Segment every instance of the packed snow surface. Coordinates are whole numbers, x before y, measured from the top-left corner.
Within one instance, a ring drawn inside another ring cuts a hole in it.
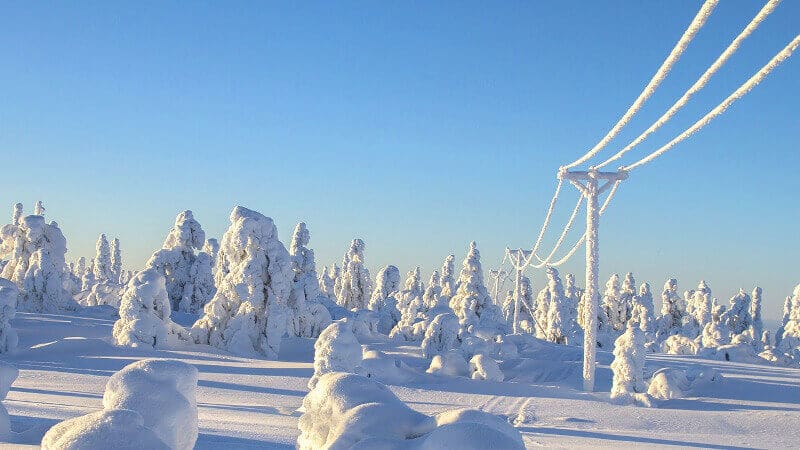
[[[598,349],[597,393],[580,391],[581,349],[537,340],[529,336],[506,336],[505,342],[514,342],[519,355],[498,360],[505,381],[471,380],[470,361],[457,351],[444,351],[439,366],[459,369],[426,373],[432,362],[422,357],[420,346],[387,339],[362,340],[363,361],[375,359],[374,366],[385,367],[402,363],[404,378],[390,381],[382,395],[395,397],[409,409],[409,418],[416,412],[434,420],[436,428],[451,430],[452,436],[428,434],[428,448],[447,448],[433,437],[471,439],[474,427],[460,423],[446,412],[469,409],[490,413],[503,423],[513,423],[527,448],[544,447],[579,448],[603,446],[620,447],[793,448],[800,439],[800,429],[790,425],[800,423],[800,369],[722,360],[701,359],[691,355],[645,354],[644,375],[649,379],[656,373],[661,394],[655,408],[611,404],[612,353]],[[130,410],[104,408],[104,394],[113,375],[135,361],[152,358],[178,360],[197,369],[196,399],[198,432],[195,449],[241,448],[294,449],[301,432],[299,422],[309,380],[314,372],[314,340],[300,337],[284,338],[276,360],[238,357],[206,344],[164,348],[113,346],[111,329],[118,318],[115,308],[97,305],[78,312],[40,313],[19,312],[10,322],[20,337],[17,352],[3,356],[3,361],[20,369],[2,405],[9,413],[11,432],[5,440],[19,446],[37,447],[48,430],[64,420],[81,417],[80,423],[63,422],[64,430],[54,445],[61,448],[84,437],[68,433],[67,428],[93,426],[112,431],[116,439],[104,448],[156,448],[165,439],[147,426],[147,416]],[[182,396],[191,404],[182,385],[171,385],[169,390],[154,380],[153,392]],[[174,311],[171,319],[184,327],[192,325],[198,316]],[[14,377],[0,370],[0,383]],[[191,382],[191,369],[181,379]]]

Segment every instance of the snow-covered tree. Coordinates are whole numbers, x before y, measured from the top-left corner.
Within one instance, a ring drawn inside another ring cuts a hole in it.
[[[448,255],[443,263],[441,270],[440,284],[442,297],[450,304],[451,299],[455,295],[457,288],[455,277],[455,255],[451,254]]]
[[[95,256],[93,269],[94,277],[96,283],[105,283],[113,280],[113,276],[111,254],[110,246],[105,234],[101,234],[96,245],[96,256]]]
[[[628,272],[623,280],[620,292],[620,311],[621,309],[620,317],[626,323],[631,318],[634,297],[637,295],[637,289],[635,280],[632,272]]]
[[[94,263],[94,259],[92,259],[89,264],[86,270],[85,270],[81,279],[81,291],[90,291],[96,283],[93,269]]]
[[[610,278],[606,284],[606,289],[602,298],[602,307],[609,319],[610,328],[617,332],[621,332],[625,329],[625,325],[627,320],[627,308],[622,297],[622,288],[621,290],[619,275],[615,273]]]
[[[576,308],[577,310],[577,321],[580,327],[584,328],[583,317],[583,306],[582,302],[583,290],[575,285],[575,275],[569,272],[565,277],[565,282],[564,289],[565,295]]]
[[[459,342],[459,322],[457,317],[451,313],[444,313],[435,316],[428,326],[421,344],[422,351],[424,358],[431,358],[435,355],[443,353],[458,346]]]
[[[292,290],[288,300],[288,305],[292,312],[292,331],[295,336],[304,337],[317,337],[331,322],[331,315],[319,300],[321,295],[317,278],[314,253],[311,249],[307,248],[310,238],[310,233],[305,223],[301,222],[296,225],[290,246],[290,254],[292,258],[292,267],[294,275]]]
[[[430,277],[423,296],[422,309],[424,313],[439,306],[442,296],[441,294],[442,288],[440,284],[440,276],[438,271],[434,270]]]
[[[222,239],[216,265],[216,279],[217,292],[211,301],[204,306],[204,315],[192,326],[191,333],[196,343],[213,345],[239,355],[265,355],[271,358],[277,357],[282,337],[286,333],[289,314],[287,304],[293,283],[292,257],[278,238],[276,227],[271,219],[241,206],[236,206],[230,214],[231,224]]]
[[[692,298],[693,312],[695,319],[701,330],[711,321],[712,305],[712,299],[711,290],[707,283],[703,280],[701,280]]]
[[[21,203],[17,203],[13,205],[12,215],[12,219],[11,224],[14,225],[19,225],[21,224],[21,220],[23,216],[23,204]]]
[[[720,316],[720,320],[724,322],[731,334],[738,335],[750,330],[752,323],[752,318],[750,317],[751,297],[741,288],[738,293],[730,299],[730,306],[728,310]]]
[[[611,398],[620,401],[626,401],[630,402],[636,393],[644,393],[648,390],[644,378],[645,350],[645,338],[639,324],[632,320],[627,323],[626,331],[615,341],[613,353],[615,358],[611,364],[613,375]]]
[[[203,245],[201,251],[206,253],[210,255],[214,261],[215,260],[220,247],[218,240],[215,238],[208,238]]]
[[[194,219],[192,211],[188,210],[182,212],[176,217],[174,225],[168,234],[161,249],[156,251],[147,262],[145,268],[154,269],[164,276],[172,310],[180,310],[183,306],[185,312],[191,312],[203,307],[209,298],[202,297],[198,298],[193,296],[208,294],[208,289],[195,289],[198,281],[209,279],[210,261],[202,261],[194,267],[196,256],[195,251],[201,249],[205,243],[205,234],[200,224]],[[217,273],[218,278],[225,275]]]
[[[577,322],[577,305],[573,304],[570,298],[566,296],[563,287],[558,271],[553,267],[548,267],[546,271],[547,279],[546,295],[549,299],[549,303],[547,319],[546,338],[548,341],[560,344],[574,345],[582,342],[583,338],[580,332],[580,328]]]
[[[3,268],[1,276],[15,283],[20,291],[20,296],[18,306],[19,310],[35,312],[54,312],[77,309],[78,305],[64,287],[67,268],[65,262],[66,240],[55,221],[47,224],[43,216],[31,215],[19,219],[19,223],[14,230],[4,228],[4,233],[12,231],[14,242],[11,258]]]
[[[324,329],[315,343],[314,364],[314,373],[308,384],[309,388],[313,389],[322,375],[331,372],[340,372],[359,373],[363,355],[362,348],[353,331],[348,319],[343,319],[332,323]]]
[[[34,211],[33,214],[36,215],[44,217],[45,211],[42,201],[37,201],[34,207]]]
[[[762,336],[763,332],[762,307],[762,287],[755,287],[752,292],[751,300],[750,313],[752,332],[752,336],[757,339]]]
[[[19,294],[17,286],[12,282],[4,278],[0,278],[0,354],[5,354],[13,351],[17,347],[18,341],[18,337],[16,332],[12,327],[10,321],[14,318]]]
[[[491,298],[484,284],[484,276],[476,243],[472,240],[468,253],[463,262],[458,281],[458,288],[451,300],[450,304],[462,325],[475,325],[480,322],[484,313],[488,311],[492,304]]]
[[[516,293],[510,289],[503,306],[504,312],[504,317],[509,328],[513,330],[513,321],[515,320],[514,311],[515,304],[518,308],[516,319],[519,323],[518,326],[520,330],[530,333],[534,333],[537,326],[534,316],[534,306],[533,287],[529,278],[523,275],[520,279],[519,291]],[[519,302],[517,303],[516,295],[519,295]],[[546,322],[541,325],[546,328]]]
[[[788,355],[796,360],[800,360],[800,284],[794,288],[791,299],[791,303],[789,319],[784,327],[780,342],[776,344],[776,349],[781,353]]]
[[[336,280],[340,275],[340,268],[335,264],[329,268],[326,265],[319,276],[318,281],[321,293],[329,299],[335,299],[335,284]]]
[[[122,255],[120,246],[120,242],[118,238],[114,238],[111,242],[110,247],[111,252],[110,259],[111,277],[111,281],[115,283],[119,283],[120,278],[122,274]]]
[[[718,320],[712,320],[704,326],[701,338],[702,346],[708,348],[715,348],[731,343],[731,333],[729,328],[725,321],[721,318]]]
[[[401,319],[401,313],[397,306],[398,302],[397,297],[401,288],[400,270],[395,266],[389,265],[382,268],[378,273],[375,287],[368,305],[368,309],[376,312],[379,316],[378,327],[378,332],[388,335],[391,331]]]
[[[399,336],[408,341],[416,340],[422,338],[422,336],[416,336],[414,332],[414,326],[418,317],[418,313],[423,305],[423,298],[425,291],[424,285],[421,277],[420,268],[418,267],[408,273],[404,289],[400,291],[397,297],[398,303],[398,308],[401,313],[401,319],[392,330],[389,337]]]
[[[681,333],[684,317],[686,313],[686,307],[683,299],[678,292],[678,284],[676,278],[671,278],[666,281],[661,295],[662,303],[661,314],[658,319],[657,341],[664,341],[667,337]]]
[[[640,328],[645,334],[645,338],[646,342],[653,341],[655,332],[654,303],[653,298],[649,283],[642,283],[640,287],[637,295],[632,298],[632,308],[631,319],[639,323]]]
[[[365,265],[364,253],[365,247],[364,241],[360,239],[354,239],[352,242],[348,251],[343,258],[343,264],[340,277],[336,279],[335,292],[336,300],[339,305],[349,310],[366,309],[372,292],[372,284],[369,272]]]
[[[112,333],[116,345],[124,346],[161,348],[175,344],[180,340],[188,339],[188,333],[180,326],[172,322],[170,318],[171,310],[163,276],[154,269],[148,269],[139,273],[128,284],[122,297],[119,311],[120,319],[115,322]]]
[[[777,347],[782,339],[786,326],[789,322],[792,309],[792,296],[786,296],[784,301],[782,317],[778,328],[776,332],[775,339],[775,346]]]
[[[216,291],[213,273],[213,257],[207,253],[202,251],[197,253],[195,258],[189,269],[187,279],[182,291],[182,297],[178,306],[178,310],[191,313],[196,313],[202,310],[206,303],[212,299]]]

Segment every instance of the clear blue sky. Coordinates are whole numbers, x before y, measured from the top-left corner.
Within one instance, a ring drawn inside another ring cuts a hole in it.
[[[319,266],[338,260],[353,236],[365,239],[370,268],[391,263],[405,271],[418,264],[428,274],[451,251],[461,260],[469,240],[477,240],[487,269],[498,264],[505,246],[531,246],[553,189],[557,167],[581,155],[606,133],[644,86],[699,9],[701,1],[509,2],[4,2],[0,8],[0,143],[3,155],[0,206],[22,201],[28,210],[40,198],[67,235],[71,258],[92,254],[98,233],[120,236],[128,267],[139,267],[160,244],[178,211],[191,208],[210,236],[222,235],[232,206],[242,204],[274,218],[285,241],[298,220],[308,222]],[[659,293],[665,277],[677,276],[682,290],[705,278],[724,303],[740,287],[764,286],[766,316],[776,318],[784,297],[800,279],[798,269],[800,209],[798,202],[800,64],[795,57],[773,72],[765,82],[706,129],[626,181],[603,222],[601,232],[602,276],[632,270]],[[639,156],[672,138],[730,93],[788,43],[800,30],[800,2],[786,0],[698,96],[668,125],[641,145]],[[724,0],[653,98],[607,151],[616,151],[658,117],[706,68],[762,6],[762,2]],[[576,195],[570,186],[555,220],[564,220]],[[565,268],[582,278],[583,253]]]

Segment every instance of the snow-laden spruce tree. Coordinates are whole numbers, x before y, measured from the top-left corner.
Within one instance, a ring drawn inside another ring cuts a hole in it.
[[[751,333],[756,340],[762,336],[764,329],[763,330],[762,309],[762,287],[755,287],[752,292],[750,309],[751,327],[752,328]]]
[[[627,323],[625,332],[615,340],[613,353],[614,357],[611,367],[613,374],[611,393],[611,399],[621,403],[630,403],[640,394],[648,392],[644,377],[645,351],[645,341],[644,334],[641,330],[639,324],[632,320]]]
[[[423,338],[414,334],[414,325],[418,318],[418,314],[423,305],[423,299],[425,291],[424,284],[421,277],[420,268],[416,267],[413,271],[408,272],[404,287],[399,293],[397,297],[398,303],[398,308],[401,313],[401,319],[392,330],[389,337],[399,337],[407,341],[414,341]],[[424,334],[424,329],[420,331]]]
[[[191,313],[196,313],[202,310],[205,305],[214,295],[216,291],[213,274],[214,260],[212,256],[204,251],[198,252],[189,270],[187,280],[183,288],[181,301],[179,303],[178,310]]]
[[[749,332],[752,325],[752,319],[750,316],[750,311],[752,300],[750,296],[741,288],[738,293],[730,299],[730,307],[719,318],[726,326],[732,335],[738,335],[745,332]]]
[[[197,258],[195,251],[201,249],[205,243],[205,234],[200,224],[194,219],[192,211],[188,210],[179,213],[172,228],[169,232],[161,249],[154,252],[146,264],[145,269],[153,268],[164,276],[172,310],[182,310],[188,312],[195,312],[208,302],[209,298],[202,296],[209,294],[208,289],[194,289],[198,281],[202,282],[209,278],[209,261],[201,261],[197,266],[193,267]],[[217,273],[218,278],[225,275]]]
[[[321,293],[329,299],[335,299],[335,282],[340,273],[340,268],[335,264],[331,267],[324,266],[320,274],[319,275],[318,282]]]
[[[625,324],[629,320],[632,314],[633,300],[637,293],[636,281],[635,280],[632,272],[628,272],[623,280],[620,292],[620,308],[621,310],[620,317]]]
[[[91,291],[92,288],[96,283],[93,270],[94,263],[94,259],[91,259],[88,266],[81,279],[81,291]]]
[[[460,344],[459,337],[459,322],[457,317],[451,313],[443,313],[435,316],[428,326],[421,344],[422,353],[425,358],[433,358],[434,355],[439,355],[451,349],[455,348]]]
[[[442,293],[442,288],[440,284],[440,276],[438,270],[434,270],[431,275],[424,293],[421,312],[426,313],[430,310],[439,306],[442,298],[441,291]]]
[[[454,295],[455,295],[457,288],[455,277],[455,255],[449,254],[444,261],[441,270],[440,285],[442,289],[441,292],[442,297],[446,300],[452,309],[453,305],[449,303]]]
[[[800,362],[800,284],[794,288],[791,300],[790,314],[788,320],[783,328],[783,332],[779,343],[776,343],[776,350],[780,353],[784,354]]]
[[[632,298],[632,308],[631,319],[636,321],[645,335],[645,341],[648,343],[654,341],[655,334],[654,302],[649,283],[641,283],[638,294]]]
[[[292,258],[292,267],[294,274],[292,289],[288,301],[288,305],[292,313],[291,321],[293,335],[300,337],[317,337],[331,322],[331,315],[320,301],[320,293],[316,270],[314,252],[307,247],[310,240],[310,233],[305,223],[301,222],[296,225],[290,246],[290,254]]]
[[[93,271],[94,277],[96,283],[106,283],[113,280],[111,253],[110,245],[105,234],[101,234],[96,244],[96,255],[94,261]]]
[[[696,291],[695,290],[692,297],[693,315],[701,331],[711,320],[712,308],[712,298],[711,290],[707,283],[703,280],[701,280]],[[684,332],[687,332],[686,327],[684,327]],[[688,333],[687,336],[692,337]]]
[[[657,330],[657,342],[663,341],[670,336],[678,334],[682,331],[683,321],[686,314],[686,306],[683,299],[678,292],[678,284],[676,278],[671,278],[666,281],[661,295],[662,303],[661,314],[658,319]]]
[[[583,338],[577,320],[577,308],[565,294],[562,283],[557,270],[552,267],[548,267],[546,271],[547,279],[547,295],[549,302],[547,319],[546,338],[548,341],[560,344],[574,345],[582,342]]]
[[[115,237],[111,242],[110,247],[111,255],[110,257],[111,281],[115,283],[120,283],[120,278],[122,274],[122,256],[119,239]]]
[[[191,333],[196,343],[207,344],[241,355],[264,355],[270,358],[277,357],[282,337],[286,334],[289,315],[287,304],[293,283],[292,257],[278,238],[276,227],[271,218],[237,205],[230,214],[230,226],[223,236],[217,258],[216,284],[217,291],[213,298],[204,308],[204,315],[192,326]]]
[[[16,309],[19,292],[17,286],[9,280],[0,277],[0,354],[6,354],[16,349],[18,342],[18,337],[16,332],[12,327],[10,322],[14,317],[16,313]]]
[[[173,345],[188,338],[188,333],[180,326],[172,322],[170,318],[171,310],[163,276],[154,269],[147,269],[137,274],[128,284],[122,296],[119,311],[120,319],[115,322],[112,332],[115,344],[121,346],[162,348]]]
[[[712,315],[712,320],[704,326],[701,337],[701,343],[704,348],[715,348],[731,343],[731,333],[726,321],[721,317],[715,319]]]
[[[780,343],[786,327],[790,319],[792,308],[792,296],[786,296],[784,301],[783,308],[783,312],[781,320],[775,336],[775,347],[777,347]]]
[[[31,215],[19,219],[19,223],[14,230],[3,230],[13,232],[14,244],[11,257],[5,265],[0,276],[14,282],[20,291],[18,310],[34,312],[54,312],[77,309],[78,305],[64,287],[67,267],[65,263],[66,240],[56,222],[46,223],[43,216]]]
[[[565,282],[564,289],[565,295],[576,308],[577,312],[577,321],[580,327],[584,328],[583,308],[582,297],[584,291],[575,285],[575,275],[569,272],[565,277]]]
[[[208,238],[204,243],[201,251],[206,253],[210,255],[215,262],[220,246],[218,240],[215,238]]]
[[[36,215],[44,217],[45,213],[45,209],[41,200],[37,201],[34,207],[34,210],[33,214]]]
[[[400,311],[397,307],[397,297],[402,287],[400,283],[400,269],[392,265],[388,265],[380,270],[375,281],[375,288],[369,301],[368,308],[378,314],[378,332],[382,334],[389,334],[395,326],[400,321],[401,315]]]
[[[340,277],[336,279],[335,292],[336,299],[339,305],[349,310],[366,309],[373,290],[372,283],[369,272],[365,265],[365,260],[364,256],[365,244],[363,240],[359,239],[354,239],[351,243],[350,248],[343,258],[343,264]]]
[[[615,273],[610,278],[606,284],[606,289],[602,297],[602,307],[608,317],[610,328],[619,334],[624,330],[627,317],[627,309],[623,302],[619,275]]]
[[[484,313],[488,311],[492,304],[491,298],[484,284],[484,279],[480,256],[476,243],[471,241],[468,253],[463,262],[461,271],[458,280],[458,287],[450,303],[461,324],[465,326],[476,325],[480,322]]]

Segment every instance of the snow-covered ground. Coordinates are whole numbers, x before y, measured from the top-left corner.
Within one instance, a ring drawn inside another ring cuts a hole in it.
[[[707,385],[696,397],[663,401],[656,407],[619,406],[609,402],[611,353],[600,351],[596,394],[579,391],[580,349],[545,343],[522,350],[520,358],[504,361],[500,366],[506,377],[506,382],[482,381],[424,374],[428,361],[421,357],[419,346],[404,346],[384,340],[365,344],[405,363],[420,372],[411,382],[390,386],[399,398],[420,412],[431,414],[468,406],[514,419],[527,447],[664,446],[719,448],[792,448],[800,439],[800,369],[706,360],[683,356],[647,354],[646,375],[660,368],[713,368],[723,374],[723,381]],[[313,339],[298,338],[284,340],[278,361],[235,357],[208,346],[184,347],[178,350],[147,350],[113,346],[111,334],[117,311],[106,305],[71,313],[47,314],[18,313],[12,322],[19,334],[19,351],[1,359],[18,367],[20,372],[4,403],[10,414],[14,444],[38,445],[47,429],[59,421],[100,410],[106,382],[111,375],[133,361],[148,357],[173,358],[193,365],[199,370],[198,397],[200,435],[195,448],[293,448],[299,434],[298,421],[309,378],[313,375]],[[173,321],[190,326],[197,316],[174,312]]]

